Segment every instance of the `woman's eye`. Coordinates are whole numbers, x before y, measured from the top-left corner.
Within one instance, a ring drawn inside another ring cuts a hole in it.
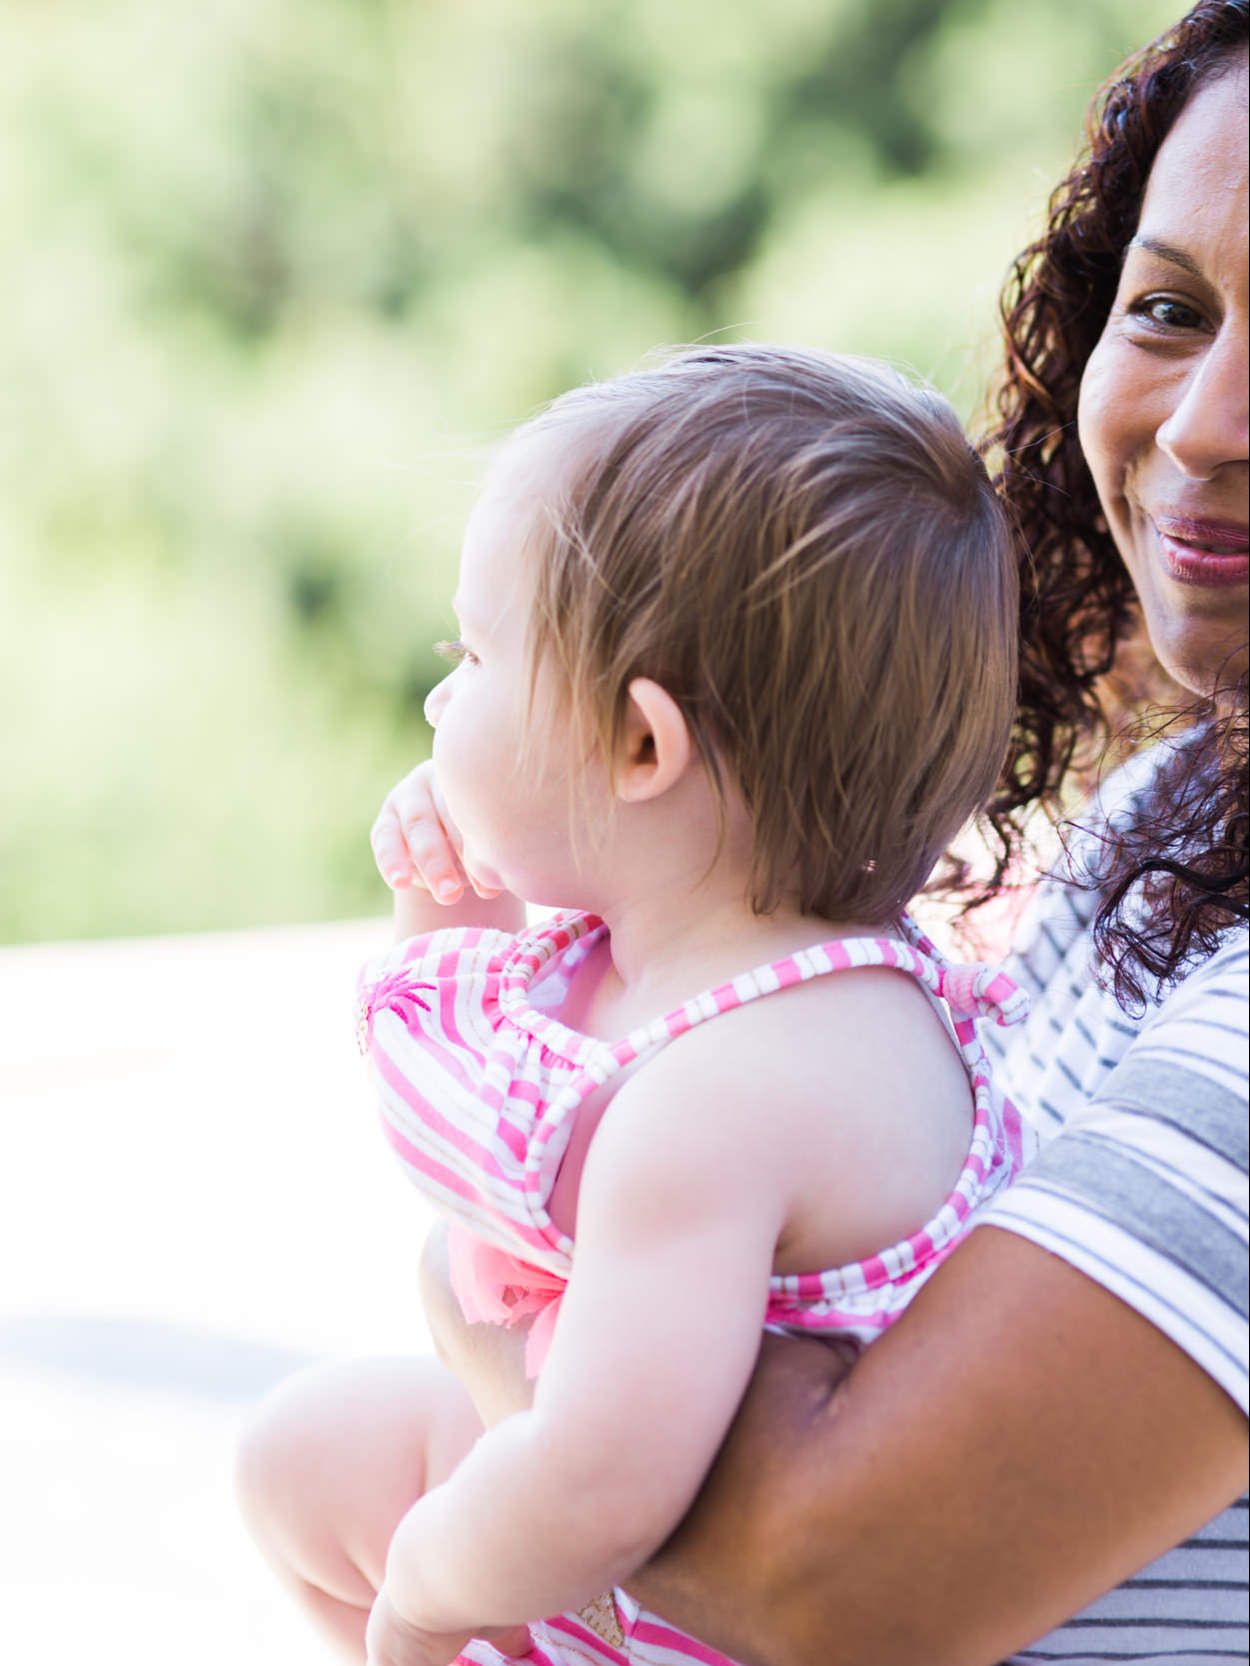
[[[1172,297],[1155,295],[1146,297],[1132,305],[1129,310],[1133,316],[1154,327],[1166,330],[1194,331],[1205,327],[1205,318],[1195,308]]]
[[[477,656],[459,639],[438,641],[434,644],[435,652],[455,665],[466,664],[475,665],[479,663]]]

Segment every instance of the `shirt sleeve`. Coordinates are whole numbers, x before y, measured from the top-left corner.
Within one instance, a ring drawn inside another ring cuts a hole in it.
[[[1247,1154],[1248,939],[1240,931],[1174,990],[1147,1021],[1093,1097],[1071,1115],[1062,1130],[978,1220],[1022,1235],[1064,1259],[1141,1313],[1187,1353],[1247,1411]]]

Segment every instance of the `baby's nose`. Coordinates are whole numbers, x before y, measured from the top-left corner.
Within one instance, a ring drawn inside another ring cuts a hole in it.
[[[451,677],[445,677],[427,694],[424,704],[425,719],[431,728],[436,727],[447,702],[447,692]]]

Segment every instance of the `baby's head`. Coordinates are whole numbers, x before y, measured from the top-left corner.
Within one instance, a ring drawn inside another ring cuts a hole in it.
[[[943,850],[992,789],[1007,743],[1015,698],[1017,611],[1014,550],[1002,510],[948,403],[883,366],[813,351],[750,345],[689,349],[660,366],[564,395],[518,433],[504,458],[546,457],[525,554],[533,569],[529,662],[566,707],[577,756],[618,757],[635,679],[650,679],[676,702],[719,806],[739,805],[750,823],[750,904],[765,913],[784,901],[819,917],[871,922],[888,919],[922,886]]]

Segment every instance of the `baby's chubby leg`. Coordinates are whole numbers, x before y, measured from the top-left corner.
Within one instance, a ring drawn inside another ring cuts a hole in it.
[[[346,1661],[364,1662],[367,1615],[383,1577],[388,1546],[398,1523],[422,1492],[446,1479],[482,1432],[482,1422],[458,1380],[431,1359],[376,1359],[313,1367],[285,1381],[262,1402],[245,1431],[238,1458],[237,1486],[244,1517],[263,1554],[327,1636],[338,1643]]]

